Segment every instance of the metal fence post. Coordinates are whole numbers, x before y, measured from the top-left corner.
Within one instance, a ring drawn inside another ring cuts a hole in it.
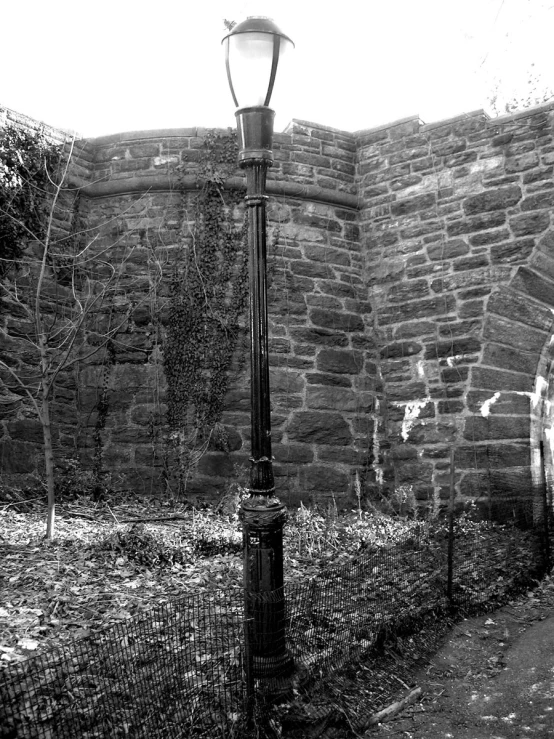
[[[455,487],[454,447],[451,447],[450,462],[450,483],[449,506],[448,514],[449,528],[448,532],[447,577],[447,597],[451,606],[453,605],[453,567],[454,545],[454,511]]]

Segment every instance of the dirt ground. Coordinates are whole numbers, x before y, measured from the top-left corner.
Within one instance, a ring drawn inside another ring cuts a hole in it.
[[[554,736],[554,580],[546,579],[539,587],[493,613],[464,620],[455,627],[431,662],[414,677],[414,683],[422,688],[422,699],[407,708],[393,719],[380,725],[364,736],[412,739],[520,739],[527,737],[542,739]]]

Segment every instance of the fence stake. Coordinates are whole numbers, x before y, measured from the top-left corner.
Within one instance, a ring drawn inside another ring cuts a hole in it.
[[[449,520],[448,543],[448,560],[447,583],[447,597],[451,605],[453,597],[453,566],[454,544],[454,510],[455,488],[454,447],[451,447],[450,460],[450,483],[449,506],[449,512],[448,516]]]

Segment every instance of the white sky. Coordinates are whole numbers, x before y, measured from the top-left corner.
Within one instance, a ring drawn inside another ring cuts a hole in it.
[[[239,22],[249,15],[270,15],[296,44],[289,75],[279,77],[271,104],[277,112],[276,130],[282,130],[293,117],[353,131],[372,127],[417,113],[427,123],[487,106],[490,81],[495,75],[512,92],[524,91],[530,64],[543,82],[554,89],[554,0],[343,0],[333,3],[310,0],[132,0],[100,0],[78,3],[73,0],[6,0],[0,18],[3,70],[0,79],[0,104],[50,124],[91,136],[143,129],[197,126],[235,126],[234,107],[225,76],[221,39],[225,34],[223,18]]]

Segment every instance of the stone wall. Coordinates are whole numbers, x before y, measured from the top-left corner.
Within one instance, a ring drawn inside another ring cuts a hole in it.
[[[350,134],[299,120],[275,138],[275,165],[269,173],[270,311],[273,440],[278,493],[288,502],[336,497],[346,504],[356,490],[374,500],[385,496],[438,508],[450,491],[450,455],[454,449],[456,496],[493,499],[511,490],[525,495],[552,469],[550,402],[553,397],[550,348],[554,299],[554,244],[551,223],[554,206],[554,112],[549,106],[490,121],[481,111],[427,126],[414,117],[375,129]],[[124,262],[119,297],[109,315],[122,317],[122,325],[110,354],[104,347],[79,368],[76,450],[84,465],[91,465],[100,437],[105,467],[121,476],[121,483],[143,492],[159,493],[165,485],[163,458],[166,388],[162,363],[170,271],[192,221],[206,130],[183,129],[123,134],[84,142],[76,178],[81,188],[82,213],[100,248],[109,248],[113,264]],[[188,488],[193,499],[212,498],[227,486],[236,465],[249,466],[249,380],[247,367],[233,379],[222,420],[229,435],[230,451],[208,450]],[[104,426],[98,427],[98,401],[105,386],[109,407]],[[241,171],[227,173],[226,189],[244,189]],[[544,464],[540,453],[541,441],[547,441]],[[4,444],[13,440],[4,424]],[[107,314],[98,314],[99,331]]]
[[[352,490],[354,473],[367,462],[371,436],[375,364],[366,357],[372,342],[366,326],[371,310],[363,280],[355,188],[355,145],[353,135],[296,124],[292,133],[275,135],[275,165],[269,172],[268,189],[271,199],[268,209],[270,287],[269,299],[273,450],[278,491],[290,501],[345,494]],[[89,143],[94,155],[93,185],[84,187],[90,228],[100,233],[97,248],[109,247],[113,263],[126,259],[126,277],[121,283],[121,312],[133,301],[137,306],[114,343],[115,356],[108,362],[105,351],[99,351],[82,369],[79,377],[81,426],[79,446],[84,464],[93,463],[98,427],[97,405],[104,382],[108,383],[109,410],[101,435],[105,465],[123,476],[125,484],[144,492],[160,492],[167,480],[165,412],[167,391],[162,363],[170,274],[193,219],[197,182],[206,131],[185,128],[179,131],[147,132],[101,138]],[[230,453],[211,448],[199,461],[197,474],[188,482],[188,494],[194,498],[212,497],[227,487],[237,465],[248,468],[250,427],[248,360],[230,388],[222,421],[230,442]],[[239,169],[228,178],[227,188],[245,188]],[[235,216],[237,226],[242,222],[243,208],[239,207]]]
[[[449,493],[450,448],[455,448],[457,494],[495,499],[511,491],[523,495],[542,481],[537,452],[541,438],[547,438],[551,423],[549,409],[544,400],[549,381],[554,297],[554,233],[551,226],[554,201],[554,114],[551,106],[491,121],[481,112],[428,126],[413,118],[358,135],[358,168],[361,200],[361,227],[370,297],[375,309],[375,336],[379,337],[383,387],[383,436],[395,483],[413,485],[417,497],[436,504]],[[551,468],[550,444],[545,466]]]

